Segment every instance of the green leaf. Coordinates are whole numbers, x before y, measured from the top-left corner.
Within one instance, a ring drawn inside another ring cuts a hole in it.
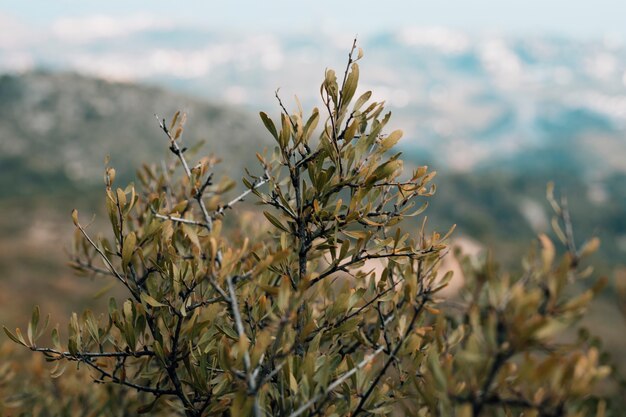
[[[292,131],[290,119],[288,115],[281,114],[281,118],[282,126],[279,137],[279,143],[282,148],[286,148],[289,142],[291,135]]]
[[[5,333],[12,341],[16,343],[24,346],[28,346],[21,335],[21,332],[17,328],[16,331],[17,335],[15,335],[6,328],[6,326],[2,326]]]
[[[145,293],[141,293],[140,297],[142,301],[149,305],[153,307],[167,307],[167,305],[157,301],[156,299]]]
[[[182,224],[182,229],[186,237],[187,236],[188,237],[190,241],[196,248],[201,249],[201,246],[199,238],[195,230],[194,231],[194,227],[186,224]]]
[[[35,340],[35,334],[36,334],[39,321],[40,317],[40,311],[38,306],[35,306],[32,313],[31,320],[28,325],[27,333],[28,341],[29,341],[31,345],[33,345]]]
[[[260,116],[264,124],[267,129],[278,142],[278,134],[275,126],[273,122],[268,116],[265,112],[260,112]]]
[[[238,333],[228,326],[224,326],[216,324],[216,328],[223,334],[229,338],[235,341],[239,341],[239,337]]]
[[[136,236],[134,232],[131,232],[125,237],[122,252],[122,260],[123,266],[125,269],[128,265],[136,248]]]
[[[373,91],[368,91],[364,93],[356,100],[353,110],[353,111],[357,111],[371,98],[372,92]]]
[[[314,108],[312,114],[306,123],[303,132],[305,143],[309,138],[317,126],[317,125],[319,121],[319,112],[318,107]]]
[[[283,231],[289,233],[290,231],[287,227],[283,225],[280,221],[268,212],[266,211],[263,212],[265,216],[274,226]]]
[[[356,91],[358,85],[359,75],[359,68],[357,63],[353,63],[349,74],[346,80],[342,93],[342,109],[348,105],[352,99]]]
[[[381,141],[381,145],[380,146],[381,150],[386,152],[387,151],[396,145],[399,140],[400,140],[403,134],[404,133],[400,130],[395,130],[384,139]]]
[[[59,362],[57,362],[55,367],[50,373],[50,377],[54,379],[58,378],[63,375],[67,367],[67,363],[63,363]]]
[[[60,339],[57,326],[52,330],[51,337],[52,343],[55,348],[59,350],[61,350],[61,346]]]

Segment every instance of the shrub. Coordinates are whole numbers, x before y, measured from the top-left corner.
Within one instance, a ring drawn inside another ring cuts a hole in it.
[[[112,239],[92,237],[76,211],[72,213],[77,232],[71,264],[80,272],[107,276],[126,291],[126,299],[110,298],[108,314],[99,318],[89,311],[70,317],[67,341],[61,342],[58,329],[52,329],[52,348],[36,344],[46,326],[39,326],[39,309],[35,309],[26,334],[5,330],[12,340],[55,361],[57,377],[69,360],[83,365],[95,381],[116,384],[150,399],[138,411],[155,413],[169,407],[186,416],[217,415],[343,416],[399,414],[429,416],[527,415],[558,416],[603,412],[604,405],[590,397],[592,384],[606,376],[609,369],[599,363],[598,350],[584,341],[561,336],[581,318],[599,285],[571,297],[572,282],[589,273],[580,270],[581,260],[598,246],[594,239],[577,251],[566,210],[551,199],[558,216],[555,227],[567,250],[556,264],[556,249],[548,237],[540,236],[540,249],[526,258],[522,275],[499,274],[490,261],[467,266],[466,286],[458,300],[441,300],[437,295],[451,279],[451,273],[438,273],[449,236],[427,231],[425,218],[420,217],[436,188],[431,184],[435,173],[422,166],[405,175],[399,153],[393,153],[402,132],[382,133],[391,118],[381,102],[371,102],[371,91],[356,97],[361,51],[353,47],[340,82],[334,70],[327,70],[320,91],[324,110],[288,112],[282,101],[279,126],[263,112],[260,119],[278,144],[272,154],[258,154],[260,175],[247,174],[243,181],[247,190],[234,197],[226,197],[235,184],[229,180],[214,181],[215,157],[203,157],[193,164],[181,140],[185,118],[178,112],[169,124],[159,121],[175,158],[168,166],[145,165],[137,175],[142,187],[114,188],[115,169],[106,167],[106,207],[112,228]],[[262,210],[246,228],[233,206],[252,197]],[[419,218],[418,233],[406,233],[400,226],[406,217]],[[226,219],[235,226],[222,227]]]

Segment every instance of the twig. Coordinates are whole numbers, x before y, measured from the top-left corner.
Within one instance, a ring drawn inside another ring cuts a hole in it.
[[[328,396],[333,390],[337,388],[353,375],[373,361],[380,353],[384,351],[384,347],[381,346],[371,354],[367,356],[353,368],[345,373],[328,386],[324,391],[316,395],[287,417],[296,417],[301,415],[307,411],[316,402]]]
[[[160,127],[170,140],[170,150],[177,156],[181,163],[188,178],[191,179],[192,176],[191,171],[181,149],[169,130],[165,125],[164,120],[160,120],[158,116],[155,115]],[[194,197],[198,203],[202,212],[206,224],[206,228],[210,231],[212,230],[212,219],[203,200],[203,193],[205,186],[197,192]]]
[[[108,258],[100,248],[93,241],[89,236],[81,225],[76,220],[75,224],[85,238],[96,251],[100,256],[111,273],[123,284],[124,284],[131,293],[134,294],[133,290],[129,287],[127,280],[115,269],[113,265]]]
[[[201,227],[208,228],[208,224],[194,220],[189,219],[185,219],[180,217],[173,216],[160,214],[153,209],[151,209],[153,213],[157,218],[165,220],[169,220],[180,223],[189,224]]]
[[[413,330],[416,321],[427,300],[422,300],[419,306],[414,309],[414,313],[410,322],[406,329],[404,334],[398,342],[394,349],[390,354],[388,359],[366,392],[362,397],[355,410],[350,416],[357,416],[362,410],[367,400],[371,395],[373,391],[380,381],[393,361],[395,361],[397,353]],[[383,322],[383,327],[385,323]]]
[[[84,352],[73,354],[67,351],[60,351],[50,348],[46,348],[30,347],[32,351],[38,352],[50,355],[57,355],[59,360],[63,358],[74,361],[84,361],[89,358],[135,357],[150,356],[155,356],[154,352],[145,350],[139,351],[108,352]]]
[[[261,413],[258,395],[256,380],[251,369],[251,360],[247,348],[243,353],[244,369],[247,375],[248,390],[254,394],[254,417],[261,417]],[[234,285],[230,276],[226,278],[230,297],[230,303],[231,311],[235,320],[235,322],[240,340],[247,339],[238,305]]]
[[[213,214],[213,218],[223,215],[226,210],[230,209],[237,203],[241,201],[256,189],[269,181],[267,177],[263,177],[260,181],[254,183],[251,188],[247,190],[224,205],[219,207]]]

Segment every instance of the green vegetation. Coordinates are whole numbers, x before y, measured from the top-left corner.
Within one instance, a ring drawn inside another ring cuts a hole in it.
[[[74,415],[85,407],[93,415],[119,415],[143,412],[156,415],[297,416],[417,415],[424,416],[604,416],[608,404],[595,394],[594,386],[612,373],[594,342],[584,332],[573,338],[568,330],[577,326],[605,281],[594,282],[582,293],[576,283],[592,275],[584,261],[599,247],[597,238],[577,247],[565,201],[548,196],[555,213],[554,228],[561,250],[543,234],[516,274],[501,273],[490,259],[465,261],[465,286],[456,297],[441,295],[453,277],[441,268],[451,230],[444,235],[429,230],[423,212],[435,191],[434,176],[424,165],[406,174],[395,146],[403,133],[385,130],[391,118],[381,103],[370,101],[371,92],[356,96],[362,52],[353,48],[344,74],[328,70],[321,87],[323,110],[289,112],[280,100],[280,122],[261,112],[261,119],[276,144],[273,152],[256,155],[261,167],[248,173],[243,182],[247,189],[232,194],[235,182],[214,177],[215,156],[197,158],[181,144],[185,116],[179,113],[161,126],[175,158],[170,163],[145,165],[138,173],[141,188],[116,186],[116,170],[107,166],[104,178],[111,239],[90,234],[86,216],[71,213],[77,232],[70,263],[79,273],[106,277],[125,293],[110,299],[107,312],[99,317],[90,311],[70,316],[67,335],[54,327],[49,344],[39,342],[47,326],[36,307],[26,331],[4,329],[12,341],[41,354],[54,365],[53,373],[61,382],[29,386],[22,398],[12,395],[24,386],[12,382],[16,371],[9,363],[1,370],[3,412],[27,415]],[[236,210],[242,200],[254,200],[263,210],[263,217]],[[404,229],[408,218],[416,218],[421,228],[408,234]],[[78,371],[65,376],[71,362],[79,365]],[[87,378],[99,383],[86,386]]]

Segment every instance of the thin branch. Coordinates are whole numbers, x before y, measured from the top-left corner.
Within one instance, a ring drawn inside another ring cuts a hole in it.
[[[248,388],[250,392],[254,394],[254,405],[253,409],[255,417],[261,417],[261,413],[258,394],[257,384],[251,368],[251,360],[247,348],[243,353],[244,368],[247,378]],[[240,340],[247,339],[237,301],[235,289],[234,285],[230,276],[226,278],[230,297],[230,306],[235,322]]]
[[[78,259],[75,259],[70,262],[70,266],[75,268],[93,272],[93,273],[98,274],[116,277],[117,276],[108,269],[100,268],[95,266],[90,263],[83,262]]]
[[[160,120],[158,116],[155,115],[160,127],[170,140],[170,150],[177,156],[181,163],[188,178],[191,179],[192,176],[191,171],[181,149],[169,130],[165,125],[164,120]],[[194,197],[198,203],[206,224],[206,228],[210,231],[212,230],[212,219],[209,214],[203,199],[203,192],[207,185],[204,185],[201,190],[198,190]]]
[[[345,373],[333,382],[322,392],[316,395],[287,417],[296,417],[301,415],[307,411],[312,406],[318,401],[325,398],[353,375],[373,361],[378,355],[384,351],[384,347],[381,346],[371,354],[367,356],[353,368]]]
[[[112,263],[104,253],[95,243],[89,236],[81,225],[76,220],[76,226],[80,231],[85,238],[96,251],[100,256],[109,270],[131,293],[131,294],[135,295],[134,291],[132,290],[127,281],[114,267]]]
[[[181,223],[188,224],[205,228],[208,228],[208,224],[194,220],[181,218],[179,217],[168,215],[160,214],[153,209],[151,209],[154,215],[158,218],[164,220],[169,220],[175,222]]]
[[[340,110],[343,103],[344,98],[343,93],[347,79],[349,70],[351,65],[354,61],[353,58],[353,54],[356,49],[357,42],[357,38],[355,37],[350,51],[348,55],[348,60],[343,77],[342,84],[340,90],[341,93],[338,102],[337,106],[337,110]]]
[[[265,177],[259,181],[252,184],[252,187],[230,201],[224,205],[219,207],[219,209],[214,212],[212,216],[215,217],[223,215],[226,210],[230,209],[237,203],[241,201],[256,189],[269,181],[267,177]]]
[[[370,385],[368,389],[362,397],[355,410],[350,416],[357,416],[363,409],[366,402],[371,395],[378,384],[387,371],[392,362],[396,360],[396,355],[408,337],[412,332],[415,325],[416,321],[426,302],[426,300],[422,300],[419,306],[414,309],[414,313],[408,326],[404,334],[398,342],[394,349],[390,354],[388,359],[380,371]],[[384,327],[385,322],[383,322]]]
[[[336,264],[315,278],[311,280],[309,286],[312,286],[332,274],[339,271],[345,271],[350,266],[365,260],[385,258],[402,257],[412,258],[434,252],[434,249],[426,249],[418,252],[386,253],[370,254],[360,255],[342,264]]]
[[[49,348],[30,347],[31,351],[39,352],[48,355],[54,355],[58,356],[58,359],[67,359],[73,361],[84,361],[90,358],[110,358],[154,356],[155,352],[142,350],[142,351],[107,352],[84,352],[73,354],[67,351],[61,351]]]
[[[81,361],[101,373],[104,377],[109,378],[114,383],[129,387],[143,392],[151,393],[158,396],[165,395],[175,395],[177,394],[175,390],[167,390],[145,386],[140,385],[130,382],[121,379],[106,371],[94,363],[90,361]]]

